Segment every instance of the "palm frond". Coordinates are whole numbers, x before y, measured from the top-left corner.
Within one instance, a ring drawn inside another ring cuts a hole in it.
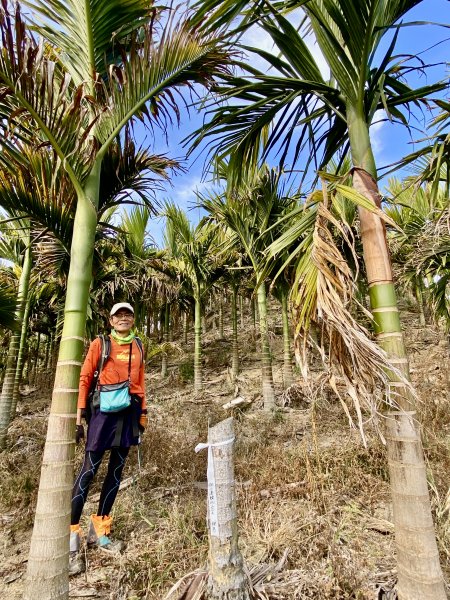
[[[388,371],[392,369],[386,354],[375,342],[368,331],[360,322],[362,316],[369,324],[372,319],[370,313],[359,303],[357,282],[358,268],[352,269],[343,251],[353,256],[353,264],[357,266],[359,262],[355,246],[355,236],[351,229],[351,225],[342,218],[345,213],[341,212],[338,186],[333,186],[331,191],[327,187],[320,191],[316,191],[297,214],[292,223],[268,249],[269,259],[289,250],[288,255],[277,274],[281,273],[290,265],[293,271],[293,283],[290,297],[295,325],[295,354],[304,376],[308,377],[307,352],[308,343],[314,345],[309,336],[312,327],[320,334],[319,351],[326,368],[329,383],[338,396],[350,421],[352,417],[342,393],[344,389],[354,406],[357,417],[357,426],[364,440],[364,413],[377,425],[378,411],[382,398],[376,390],[384,389]]]
[[[224,271],[223,261],[218,251],[216,228],[209,223],[203,220],[195,227],[191,225],[185,213],[171,202],[166,202],[163,214],[167,220],[165,233],[164,237],[167,243],[166,262],[169,268],[165,272],[170,273],[179,280],[183,287],[185,292],[198,300],[214,284]]]
[[[413,173],[408,179],[416,185],[426,182],[430,183],[433,194],[437,194],[440,187],[444,186],[448,196],[450,189],[450,134],[447,132],[450,124],[450,103],[440,100],[435,100],[436,105],[441,109],[437,116],[429,123],[428,130],[433,132],[433,135],[429,135],[426,139],[418,141],[425,144],[417,150],[405,156],[398,162],[388,166],[385,172],[389,173],[407,165],[411,166]]]
[[[3,50],[0,55],[0,83],[2,87],[1,111],[5,118],[1,125],[3,132],[2,146],[9,147],[10,151],[14,152],[14,136],[25,138],[29,144],[36,146],[50,143],[67,170],[74,186],[77,187],[84,174],[86,155],[86,138],[95,119],[92,109],[91,101],[87,98],[82,85],[74,86],[70,75],[62,69],[57,59],[53,60],[43,39],[37,42],[26,28],[18,4],[13,15],[9,12],[7,2],[3,2],[3,6],[0,12],[0,32]],[[30,127],[30,119],[38,128]]]
[[[65,287],[67,274],[69,269],[70,261],[70,245],[65,245],[63,241],[50,232],[47,232],[40,236],[36,246],[36,256],[35,267],[39,276],[43,275],[47,278],[53,278],[58,280],[61,287]]]
[[[284,217],[291,211],[298,199],[296,191],[286,187],[283,181],[283,173],[277,169],[270,169],[267,165],[263,165],[260,169],[243,173],[239,187],[234,187],[233,182],[228,182],[226,191],[221,194],[199,195],[200,205],[210,214],[210,219],[226,230],[227,234],[222,243],[221,252],[228,253],[233,250],[243,256],[251,265],[258,279],[270,276],[265,257],[265,249],[280,233]]]
[[[163,27],[155,21],[131,35],[127,50],[122,52],[122,59],[120,64],[110,66],[108,77],[103,83],[103,91],[100,95],[108,99],[107,109],[101,116],[95,128],[96,134],[105,148],[110,144],[126,124],[136,117],[153,125],[157,124],[163,127],[174,120],[179,121],[179,102],[187,103],[180,90],[184,87],[192,91],[194,82],[209,88],[217,76],[224,75],[229,71],[231,58],[222,39],[212,36],[205,36],[192,26],[187,18],[179,17],[175,12]]]
[[[0,205],[12,216],[28,217],[33,221],[34,237],[47,228],[68,248],[70,244],[73,222],[73,214],[75,206],[75,200],[72,186],[52,153],[45,148],[35,151],[26,146],[20,145],[21,162],[17,163],[8,150],[2,151],[5,167],[0,168]]]
[[[25,222],[24,218],[15,219],[11,220],[5,215],[0,215],[0,259],[13,263],[15,265],[20,265],[22,261],[22,255],[24,251],[26,242],[26,235],[29,230],[29,222]]]
[[[352,309],[355,305],[355,281],[333,238],[328,223],[337,224],[323,204],[319,204],[313,236],[309,237],[295,271],[296,283],[292,292],[292,298],[295,327],[295,355],[305,377],[307,376],[306,350],[309,331],[313,323],[321,336],[321,354],[328,369],[332,386],[337,392],[337,387],[333,384],[336,378],[343,380],[344,388],[355,405],[359,431],[365,441],[363,417],[359,402],[363,402],[363,407],[370,417],[376,419],[378,408],[374,391],[387,383],[386,370],[389,366],[387,357],[375,342],[371,340],[368,332],[353,316]],[[346,406],[343,397],[338,396],[351,422],[350,412]]]
[[[90,0],[86,2],[75,0],[25,0],[25,4],[31,8],[30,19],[35,29],[59,51],[61,61],[77,86],[87,82],[91,90],[97,77],[103,78],[107,76],[108,66],[121,58],[120,42],[124,43],[131,33],[149,22],[154,16],[155,9],[153,0]]]
[[[447,206],[434,220],[427,219],[419,233],[412,238],[409,249],[404,258],[404,271],[415,273],[415,277],[426,283],[426,289],[430,304],[437,317],[443,317],[446,325],[450,329],[450,296],[449,292],[450,270],[450,210]]]
[[[149,237],[147,233],[151,213],[148,207],[144,206],[138,206],[132,208],[131,212],[123,212],[120,227],[124,234],[124,244],[127,255],[136,258],[144,258],[149,245]]]
[[[443,319],[448,331],[450,328],[450,268],[447,268],[447,270],[436,278],[436,280],[431,283],[429,287],[429,291],[435,316]],[[450,253],[450,245],[446,250]]]
[[[283,166],[289,151],[295,165],[304,150],[306,171],[312,166],[321,169],[340,151],[346,152],[349,144],[347,125],[349,110],[360,110],[366,123],[370,125],[377,110],[385,110],[391,119],[408,124],[407,115],[403,114],[402,107],[421,106],[425,98],[446,87],[445,81],[413,90],[403,81],[405,75],[415,67],[404,57],[395,55],[396,33],[389,41],[389,47],[383,56],[377,51],[383,38],[394,28],[405,13],[416,4],[418,0],[386,2],[375,0],[364,0],[356,5],[352,0],[311,0],[307,2],[283,2],[267,3],[263,11],[258,4],[255,14],[259,15],[258,25],[270,35],[279,53],[275,62],[268,62],[279,70],[279,75],[267,75],[243,64],[244,76],[226,77],[218,90],[228,104],[211,107],[208,124],[187,139],[195,147],[206,138],[211,160],[218,154],[221,159],[229,155],[233,157],[232,164],[239,172],[241,165],[255,162],[255,147],[262,130],[271,128],[259,160],[264,161],[269,153],[278,153],[279,162]],[[331,70],[331,80],[325,82],[319,68],[303,39],[311,30]],[[292,27],[284,13],[302,5],[309,19],[299,31]],[[212,12],[212,20],[224,18],[232,8],[228,5],[222,10],[220,3],[207,0],[196,4]],[[264,58],[265,54],[256,48],[244,47],[247,52],[254,53]],[[248,12],[252,10],[251,4],[247,4]],[[424,67],[419,61],[418,68]]]
[[[155,192],[161,188],[161,181],[169,181],[169,171],[177,170],[179,166],[178,162],[163,155],[157,155],[151,154],[143,148],[136,148],[128,126],[125,130],[124,140],[118,138],[109,146],[108,151],[102,161],[99,201],[99,216],[103,217],[104,213],[118,204],[142,202],[153,212],[155,204]]]
[[[0,326],[12,330],[17,330],[19,325],[15,319],[15,315],[17,296],[13,289],[7,287],[3,285],[0,288]]]

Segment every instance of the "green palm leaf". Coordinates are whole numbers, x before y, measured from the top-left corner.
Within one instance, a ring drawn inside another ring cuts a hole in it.
[[[167,257],[172,269],[179,277],[182,282],[190,288],[190,292],[195,299],[199,300],[221,275],[223,271],[222,260],[218,253],[216,230],[209,224],[202,221],[195,227],[190,223],[184,211],[170,202],[166,202],[162,214],[167,219],[164,237],[168,251]]]
[[[202,35],[191,27],[190,21],[182,20],[177,21],[170,19],[163,29],[159,31],[157,22],[143,28],[132,35],[127,52],[122,52],[122,63],[111,68],[105,81],[103,95],[109,99],[107,109],[101,116],[95,130],[105,148],[134,116],[163,125],[179,117],[178,103],[185,102],[178,89],[183,87],[192,88],[193,82],[208,86],[218,74],[227,72],[227,54],[222,43],[216,38]],[[145,106],[150,101],[150,107]]]
[[[11,218],[11,215],[2,215],[0,212],[0,259],[13,263],[15,265],[20,265],[22,261],[22,255],[25,249],[26,237],[26,233],[29,229],[29,225],[23,217],[23,215]]]
[[[123,140],[118,137],[110,146],[102,162],[100,185],[99,214],[103,217],[104,213],[125,202],[130,203],[142,202],[154,211],[154,194],[161,186],[161,180],[169,180],[169,170],[176,170],[179,166],[178,162],[163,155],[154,155],[142,148],[137,148],[127,126]]]
[[[11,289],[6,288],[3,284],[0,288],[0,326],[12,330],[18,330],[18,324],[15,319],[15,315],[17,294]]]
[[[18,135],[32,146],[50,142],[60,159],[66,161],[65,166],[75,186],[79,185],[79,179],[83,177],[85,155],[82,151],[91,125],[95,119],[90,102],[86,100],[82,85],[75,88],[69,74],[63,70],[57,60],[52,58],[52,52],[41,39],[39,43],[26,31],[18,5],[13,17],[4,6],[0,11],[0,32],[3,50],[0,54],[0,79],[3,89],[0,111],[8,118],[2,124],[4,135],[1,143],[14,152],[14,135]],[[29,117],[37,124],[38,129],[30,128]]]
[[[3,144],[13,150],[12,133],[29,141],[50,143],[57,153],[78,194],[83,194],[82,186],[96,155],[99,164],[123,128],[136,116],[153,125],[162,125],[179,116],[178,103],[184,101],[178,90],[183,87],[192,88],[194,82],[209,86],[217,74],[226,72],[230,63],[223,41],[200,33],[175,12],[163,26],[149,14],[141,19],[131,21],[148,3],[118,0],[111,3],[93,2],[82,5],[78,2],[64,3],[55,1],[48,3],[35,2],[36,16],[45,20],[45,25],[35,27],[52,43],[61,42],[53,47],[42,40],[38,43],[26,30],[18,8],[12,17],[5,7],[0,12],[0,31],[5,51],[0,54],[0,81],[4,87],[0,109],[4,134]],[[112,19],[115,24],[114,56],[105,53],[105,47],[110,43]],[[99,80],[91,65],[98,62],[94,55],[107,62]],[[75,52],[76,43],[84,47],[86,34],[97,23],[98,29],[93,31],[88,46],[81,52]],[[71,73],[61,56],[66,50],[70,60],[74,59],[77,73]],[[29,130],[30,116],[39,129],[37,140],[33,140],[33,132]],[[86,51],[93,62],[85,65],[87,70],[81,80],[78,76],[87,59]],[[56,17],[61,9],[62,28]],[[92,54],[93,44],[98,42],[100,47]],[[118,18],[113,11],[120,6]],[[97,14],[92,24],[93,12]],[[73,32],[65,36],[65,30]]]
[[[122,215],[121,226],[121,231],[123,232],[125,249],[127,255],[136,258],[145,258],[148,249],[150,245],[147,230],[151,215],[151,210],[146,206],[138,206],[132,208],[131,212],[126,212]]]
[[[66,71],[70,73],[76,86],[87,83],[90,90],[97,77],[103,78],[107,76],[109,65],[120,59],[120,44],[135,30],[149,22],[154,15],[154,3],[150,0],[89,0],[81,2],[80,0],[26,0],[25,4],[31,8],[34,27],[56,48],[60,49],[60,59]]]
[[[265,160],[269,151],[279,151],[280,163],[284,164],[289,149],[295,164],[302,150],[307,149],[306,168],[314,161],[315,168],[323,168],[340,149],[345,153],[348,148],[348,123],[356,110],[369,126],[377,109],[386,110],[392,119],[408,122],[399,107],[414,103],[419,105],[424,98],[444,88],[446,84],[441,82],[413,90],[401,79],[412,65],[393,54],[396,38],[396,34],[380,61],[378,51],[382,38],[417,1],[380,2],[373,0],[363,0],[356,5],[353,1],[311,0],[302,7],[310,19],[298,32],[282,13],[302,5],[302,2],[277,2],[272,6],[267,3],[264,11],[258,6],[254,9],[259,16],[258,25],[271,36],[280,54],[277,59],[281,76],[270,76],[249,67],[245,77],[226,78],[219,90],[230,104],[224,106],[212,106],[210,122],[188,139],[195,147],[206,138],[209,142],[211,160],[218,154],[222,158],[233,155],[232,166],[239,170],[239,165],[253,163],[256,156],[255,144],[263,129],[271,128],[260,159]],[[331,70],[332,80],[325,82],[315,61],[304,42],[304,37],[311,29]],[[212,12],[211,23],[223,16],[218,2],[205,1],[197,4]],[[264,57],[264,53],[255,48],[245,48],[249,51]]]

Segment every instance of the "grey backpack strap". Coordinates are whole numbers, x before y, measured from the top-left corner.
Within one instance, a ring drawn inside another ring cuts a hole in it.
[[[137,347],[139,348],[141,359],[141,366],[144,362],[144,350],[142,340],[138,337],[136,336],[134,339],[136,342]]]
[[[111,348],[111,342],[109,336],[105,336],[101,334],[97,336],[100,340],[101,344],[101,350],[100,357],[98,362],[97,367],[94,373],[93,381],[91,387],[92,390],[95,390],[97,386],[100,374],[103,369],[105,363],[109,356]]]

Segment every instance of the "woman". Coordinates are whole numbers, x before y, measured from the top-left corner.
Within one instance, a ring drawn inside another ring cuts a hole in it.
[[[115,552],[122,550],[123,542],[112,542],[109,536],[112,521],[110,513],[119,488],[123,469],[130,447],[139,443],[139,433],[145,430],[147,423],[147,412],[144,382],[144,362],[141,342],[136,340],[133,330],[134,322],[134,309],[129,303],[116,303],[110,311],[110,323],[112,327],[110,338],[110,351],[100,370],[102,350],[102,340],[98,337],[91,343],[81,371],[76,426],[76,443],[85,437],[82,418],[85,414],[89,414],[84,463],[74,485],[72,496],[72,504],[70,546],[70,574],[77,574],[84,570],[84,561],[79,553],[81,533],[79,522],[91,483],[100,465],[106,450],[110,451],[108,469],[102,488],[97,514],[91,516],[87,542],[96,544],[104,550]],[[101,392],[118,386],[111,385],[121,383],[130,391],[125,393],[129,406],[116,412],[104,412],[112,407],[105,404],[98,405],[99,398],[103,401],[109,395]],[[95,394],[91,393],[95,384]]]

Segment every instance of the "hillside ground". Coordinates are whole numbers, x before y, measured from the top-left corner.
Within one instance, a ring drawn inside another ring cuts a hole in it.
[[[149,365],[147,377],[150,424],[141,444],[139,460],[136,451],[131,452],[113,514],[115,536],[126,541],[126,551],[118,557],[110,557],[95,549],[86,550],[87,572],[71,580],[70,598],[91,598],[115,600],[163,600],[173,586],[183,578],[186,585],[206,566],[208,546],[206,519],[206,452],[194,454],[196,443],[207,441],[207,426],[233,414],[236,422],[235,469],[239,519],[240,547],[254,584],[254,597],[269,600],[324,599],[393,599],[396,571],[385,447],[368,423],[366,449],[357,430],[350,428],[339,402],[322,384],[318,365],[308,386],[296,375],[297,385],[283,395],[279,326],[273,328],[274,374],[279,406],[272,415],[261,411],[260,374],[251,326],[240,334],[242,370],[236,385],[229,380],[230,343],[213,330],[204,335],[205,391],[194,396],[190,353],[172,355],[167,379],[161,379],[157,358]],[[10,427],[10,448],[0,456],[0,597],[15,600],[21,597],[47,421],[50,391],[43,386],[21,400],[18,416]],[[450,379],[449,348],[445,335],[435,327],[419,328],[415,314],[403,313],[413,380],[417,387],[433,509],[444,571],[450,582],[450,543],[448,477],[450,470]],[[83,516],[83,525],[96,509],[95,498],[102,478],[99,472]],[[251,402],[245,409],[224,410],[223,405],[238,395]],[[83,447],[77,447],[76,470],[82,461]],[[169,597],[174,600],[182,596],[183,584]]]

